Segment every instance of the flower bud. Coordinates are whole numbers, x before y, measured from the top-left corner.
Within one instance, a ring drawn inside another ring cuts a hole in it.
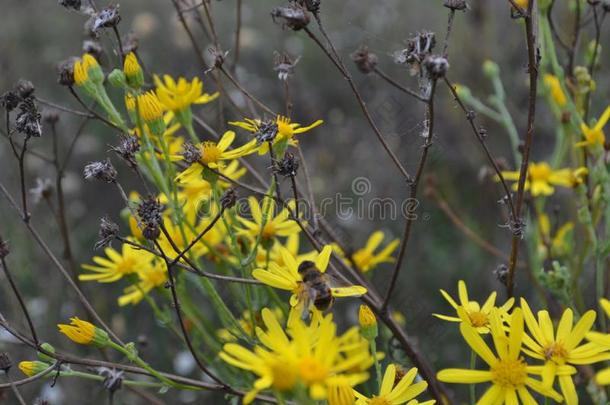
[[[378,329],[376,317],[368,305],[360,305],[358,317],[362,336],[369,340],[373,340],[377,337],[378,333]]]
[[[139,89],[143,85],[144,81],[144,77],[142,69],[137,59],[136,55],[132,52],[129,52],[125,58],[124,66],[123,71],[127,80],[127,84],[131,87],[135,89]]]
[[[49,355],[39,351],[37,354],[38,359],[46,363],[51,363],[55,361],[55,359]],[[41,348],[45,351],[49,353],[55,354],[55,348],[50,344],[46,342],[41,344]]]
[[[43,372],[51,366],[46,363],[39,361],[21,361],[18,366],[19,368],[26,376],[31,377],[40,373]]]
[[[499,66],[494,62],[490,60],[486,60],[483,64],[483,70],[484,74],[488,76],[490,78],[496,77],[499,75],[500,71]]]
[[[118,69],[114,69],[108,76],[108,82],[113,86],[117,88],[124,88],[128,85],[126,76],[125,75],[122,71]]]
[[[76,317],[71,317],[71,324],[58,324],[59,331],[65,335],[71,340],[76,343],[86,345],[94,345],[98,347],[104,347],[108,345],[110,341],[108,335],[105,331],[86,321],[81,320]]]

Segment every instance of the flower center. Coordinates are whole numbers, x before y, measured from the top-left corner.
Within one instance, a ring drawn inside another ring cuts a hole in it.
[[[482,327],[488,326],[489,323],[487,314],[483,312],[479,311],[473,311],[468,313],[469,317],[469,318],[473,327],[477,328]]]
[[[371,254],[363,250],[359,251],[358,251],[353,255],[353,259],[357,266],[362,269],[366,268],[371,263],[372,259],[373,258]]]
[[[527,378],[526,364],[520,359],[515,360],[501,360],[491,368],[492,378],[492,382],[505,388],[516,388],[524,385]]]
[[[529,169],[529,176],[531,181],[547,181],[552,173],[552,171],[549,165],[544,163],[539,164],[532,164]]]
[[[328,374],[328,369],[322,364],[315,359],[308,357],[302,359],[299,363],[298,367],[301,378],[306,384],[306,385],[310,385],[324,381]]]
[[[128,257],[129,258],[125,258],[117,264],[116,269],[117,272],[123,274],[128,274],[134,272],[135,270],[134,268],[135,262],[133,259]]]
[[[274,237],[275,233],[275,227],[272,222],[267,222],[263,228],[262,233],[262,237],[265,239],[270,239]]]
[[[283,138],[292,138],[294,135],[294,129],[291,127],[289,118],[281,116],[279,116],[276,121],[278,131],[279,135]]]
[[[555,342],[544,348],[544,353],[546,360],[552,360],[560,362],[563,362],[568,355],[567,351],[561,342]]]
[[[218,148],[216,143],[207,141],[203,143],[202,148],[202,155],[201,159],[202,163],[206,164],[213,163],[217,163],[220,159],[222,153]]]
[[[391,402],[383,396],[379,396],[381,397],[372,397],[368,403],[370,405],[391,405]]]

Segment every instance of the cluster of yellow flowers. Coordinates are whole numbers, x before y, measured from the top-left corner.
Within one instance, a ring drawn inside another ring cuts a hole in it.
[[[444,369],[437,374],[440,381],[467,384],[491,383],[479,400],[478,404],[533,404],[537,403],[530,390],[559,402],[565,401],[568,405],[578,404],[578,397],[574,381],[577,371],[576,366],[588,365],[610,359],[610,335],[591,331],[596,319],[595,311],[589,310],[574,324],[574,312],[569,308],[564,311],[555,329],[548,310],[540,310],[535,316],[526,300],[522,298],[519,307],[514,307],[514,300],[510,299],[500,307],[495,306],[496,292],[492,293],[483,305],[469,299],[465,283],[461,280],[458,285],[459,302],[454,301],[445,291],[441,290],[442,294],[456,311],[456,316],[435,315],[444,320],[459,322],[461,334],[474,353],[484,362],[483,369]],[[599,373],[597,377],[597,384],[610,384],[610,369]],[[610,317],[610,302],[602,300],[602,305]],[[495,349],[491,349],[484,338],[489,335]],[[557,382],[561,393],[554,389]]]

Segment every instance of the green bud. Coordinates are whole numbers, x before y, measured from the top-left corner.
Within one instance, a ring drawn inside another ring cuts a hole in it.
[[[108,80],[111,85],[117,88],[122,88],[124,89],[127,85],[127,83],[125,75],[122,71],[118,69],[114,69],[108,76]]]
[[[42,361],[47,363],[51,363],[55,361],[56,360],[52,357],[46,354],[39,351],[37,354],[38,359]],[[46,352],[54,354],[55,350],[53,346],[46,342],[41,344],[41,348]]]
[[[483,64],[483,70],[484,74],[490,78],[493,78],[499,76],[500,72],[500,68],[499,68],[498,64],[490,60],[486,60]]]

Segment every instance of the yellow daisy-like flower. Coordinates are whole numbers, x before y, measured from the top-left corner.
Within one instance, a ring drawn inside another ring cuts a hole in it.
[[[528,168],[527,178],[525,184],[525,190],[531,190],[532,196],[548,196],[554,194],[554,186],[570,188],[574,187],[582,182],[584,176],[588,173],[587,168],[583,167],[576,169],[572,169],[566,168],[557,170],[553,170],[548,163],[544,162],[538,163],[531,163]],[[501,173],[506,181],[516,181],[513,185],[513,190],[517,190],[520,171],[505,171]],[[499,182],[499,177],[495,179]]]
[[[255,269],[252,274],[254,278],[272,287],[292,292],[289,304],[293,307],[298,307],[305,311],[311,309],[303,306],[308,295],[308,285],[304,282],[299,270],[299,265],[295,257],[287,249],[282,249],[283,261],[286,266],[280,267],[271,261],[268,269]],[[367,289],[365,287],[354,285],[353,286],[329,288],[333,297],[344,297],[361,296],[367,293]],[[319,272],[323,274],[326,272],[332,251],[332,246],[326,245],[313,261],[312,263]]]
[[[278,237],[286,237],[300,232],[300,228],[298,223],[290,218],[290,211],[287,207],[282,209],[278,214],[274,216],[275,206],[275,201],[271,198],[264,198],[261,205],[255,197],[251,196],[248,200],[252,221],[246,219],[242,217],[237,218],[246,228],[238,230],[238,234],[245,235],[251,238],[255,239],[260,235],[264,244],[269,243],[274,239]],[[290,201],[289,206],[294,212],[294,201]]]
[[[71,317],[71,324],[58,324],[59,331],[65,335],[71,340],[79,344],[88,345],[92,344],[101,347],[106,346],[110,341],[107,333],[89,322],[81,320],[77,317]]]
[[[605,143],[605,134],[603,129],[607,123],[610,119],[610,106],[608,106],[602,115],[598,120],[593,127],[590,127],[584,123],[581,123],[581,130],[586,140],[576,143],[576,147],[590,146],[592,147],[598,145],[603,147]]]
[[[544,82],[550,91],[550,95],[552,99],[559,108],[564,107],[567,103],[567,98],[565,94],[562,89],[561,84],[559,80],[556,76],[549,74],[544,75]]]
[[[587,334],[586,338],[600,347],[606,350],[610,350],[610,334],[597,332],[591,332]],[[607,368],[598,372],[595,378],[596,383],[600,385],[610,385],[610,368]],[[600,306],[604,311],[608,319],[610,319],[610,300],[603,298],[600,301]]]
[[[580,344],[595,322],[596,315],[594,310],[587,311],[575,325],[573,325],[573,311],[568,308],[564,312],[555,331],[548,310],[539,311],[537,320],[526,301],[522,298],[521,303],[526,325],[532,337],[525,335],[523,352],[535,359],[544,360],[543,382],[551,387],[557,375],[565,402],[569,405],[578,405],[578,396],[572,378],[576,371],[573,367],[566,367],[566,365],[586,365],[610,359],[610,354],[603,348],[592,343]]]
[[[396,383],[397,372],[396,365],[390,364],[386,368],[378,395],[375,395],[369,398],[356,391],[354,391],[357,398],[356,405],[398,405],[407,403],[410,405],[432,405],[437,402],[434,400],[420,402],[414,399],[419,395],[426,390],[428,385],[426,381],[420,381],[414,384],[413,382],[418,372],[417,368],[412,368]]]
[[[155,74],[154,79],[156,87],[156,93],[161,103],[169,110],[176,112],[181,111],[189,107],[193,104],[205,104],[215,100],[219,95],[218,91],[212,95],[203,92],[203,83],[199,78],[195,77],[190,82],[181,76],[177,82],[169,75],[164,75],[162,80]]]
[[[267,262],[273,262],[280,267],[287,265],[283,262],[282,248],[287,249],[299,264],[306,260],[313,260],[317,255],[317,251],[314,250],[309,252],[300,254],[299,252],[300,240],[300,236],[297,232],[288,236],[284,244],[282,244],[279,240],[275,239],[271,247],[265,247],[259,244],[259,246],[256,258],[256,263],[258,267],[263,268],[267,267]]]
[[[278,115],[273,122],[277,128],[277,134],[274,140],[274,144],[283,141],[288,141],[290,145],[296,145],[298,142],[294,139],[295,135],[307,132],[316,127],[323,124],[323,120],[318,120],[310,125],[303,127],[297,123],[291,122],[290,118],[284,116]],[[258,133],[263,122],[259,119],[249,119],[247,118],[243,121],[229,122],[229,124],[242,128],[252,133]],[[259,154],[266,154],[268,151],[268,143],[262,143],[259,148]]]
[[[547,257],[550,253],[554,255],[562,255],[567,253],[571,247],[567,240],[571,232],[574,228],[574,222],[568,222],[565,223],[557,229],[554,235],[551,235],[551,226],[549,218],[546,214],[541,214],[539,217],[538,227],[540,234],[541,242],[538,248],[542,257]],[[548,252],[549,245],[551,252]]]
[[[120,253],[111,247],[106,248],[104,251],[106,258],[97,256],[92,259],[97,265],[86,264],[82,265],[83,269],[91,271],[92,273],[79,275],[79,280],[84,281],[96,281],[102,283],[109,283],[117,281],[127,275],[138,272],[140,269],[149,267],[151,262],[156,257],[148,252],[134,247],[127,243],[124,243]]]
[[[288,392],[300,384],[308,388],[309,397],[314,400],[322,400],[330,396],[329,389],[335,390],[339,387],[347,384],[352,387],[368,379],[368,373],[351,371],[359,369],[358,365],[362,363],[370,363],[370,353],[366,349],[347,355],[341,349],[341,336],[337,336],[336,326],[332,320],[332,315],[328,315],[309,325],[297,318],[284,330],[271,310],[264,308],[261,313],[266,330],[256,327],[256,333],[261,345],[250,350],[240,345],[232,343],[226,344],[219,355],[221,359],[231,365],[251,372],[258,376],[251,391],[244,398],[245,404],[250,403],[260,391],[271,388],[277,391]]]
[[[460,324],[461,334],[474,352],[484,361],[487,366],[485,370],[457,369],[443,369],[436,375],[439,380],[447,383],[474,384],[489,382],[492,384],[480,398],[477,404],[482,405],[488,405],[505,404],[509,405],[518,404],[519,400],[525,405],[536,405],[537,403],[528,389],[532,390],[559,402],[563,401],[561,395],[548,386],[529,375],[541,374],[541,367],[529,366],[520,355],[524,337],[524,317],[520,308],[516,308],[511,315],[510,327],[507,335],[498,311],[493,309],[490,319],[490,328],[495,348],[496,355],[475,329],[465,323]]]
[[[157,260],[155,263],[139,270],[137,273],[139,279],[137,283],[126,288],[123,295],[118,298],[118,302],[119,306],[134,305],[138,304],[153,289],[164,286],[168,279],[167,268],[165,264]]]
[[[373,269],[382,263],[390,263],[396,260],[390,256],[399,245],[399,240],[397,239],[390,242],[387,246],[377,253],[375,252],[382,242],[384,238],[383,232],[377,231],[372,234],[368,239],[365,247],[358,250],[352,255],[352,259],[358,269],[365,273]]]
[[[201,164],[194,164],[181,173],[176,178],[177,181],[182,182],[184,177],[195,176],[200,176],[204,166],[214,169],[221,168],[224,161],[234,160],[252,153],[256,150],[255,142],[250,142],[240,147],[233,149],[229,149],[235,139],[235,132],[231,131],[226,131],[218,142],[206,141],[198,145],[201,155],[199,162]],[[176,159],[183,159],[183,156],[177,156]]]
[[[438,314],[432,314],[437,318],[448,321],[465,323],[476,329],[478,333],[489,333],[491,312],[495,308],[495,303],[497,295],[495,291],[491,293],[483,305],[481,305],[476,301],[470,301],[466,285],[461,279],[458,283],[458,290],[459,304],[444,290],[440,290],[441,294],[456,311],[457,316],[450,316]],[[510,298],[507,302],[497,309],[501,316],[506,316],[508,312],[512,307],[514,303],[514,299]],[[463,312],[459,311],[463,308]]]
[[[19,369],[22,373],[29,377],[39,374],[44,371],[48,369],[50,365],[44,362],[40,361],[23,361],[18,364]]]

